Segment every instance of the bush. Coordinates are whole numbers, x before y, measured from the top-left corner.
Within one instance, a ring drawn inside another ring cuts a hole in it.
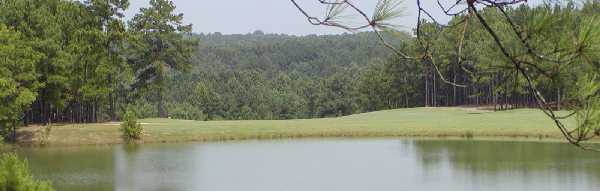
[[[169,106],[169,116],[175,119],[196,120],[204,120],[206,119],[206,115],[202,112],[202,110],[192,104],[173,104]]]
[[[157,106],[144,99],[138,99],[132,103],[128,104],[126,111],[122,111],[126,113],[129,110],[135,111],[135,113],[137,117],[146,118],[156,116],[158,116]],[[122,116],[125,113],[121,113]]]
[[[141,139],[143,131],[141,124],[137,123],[137,118],[135,114],[132,110],[128,110],[123,117],[123,121],[121,124],[121,129],[123,138],[127,140],[136,140]]]
[[[0,191],[52,191],[54,190],[49,182],[43,181],[38,181],[34,180],[29,171],[27,161],[25,160],[21,160],[13,153],[5,153],[0,156]]]
[[[42,129],[40,139],[40,145],[44,146],[48,144],[52,128],[52,126],[53,125],[49,124]]]
[[[12,122],[2,121],[0,118],[0,140],[5,141],[14,141],[13,127],[14,127]]]
[[[468,139],[472,139],[474,137],[474,133],[471,131],[467,131],[464,136]]]

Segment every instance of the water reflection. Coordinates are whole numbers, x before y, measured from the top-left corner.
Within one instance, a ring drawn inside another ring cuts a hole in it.
[[[598,153],[585,152],[563,144],[545,143],[475,141],[404,140],[305,140],[253,141],[201,144],[127,145],[57,149],[28,149],[19,151],[27,157],[37,178],[53,180],[58,190],[203,190],[211,191],[230,190],[259,190],[266,191],[295,190],[448,190],[572,190],[593,190],[600,187],[600,158]]]
[[[202,170],[198,166],[199,157],[202,156],[196,146],[192,145],[154,145],[150,147],[130,145],[125,145],[114,148],[114,168],[115,186],[114,190],[121,190],[125,191],[134,190],[191,190],[191,188],[196,188],[194,179],[198,177],[196,173]]]
[[[112,190],[113,184],[113,159],[111,147],[91,147],[87,148],[65,148],[23,149],[19,150],[19,154],[27,158],[35,178],[47,180],[51,180],[55,186],[57,190],[88,190],[92,191],[99,190]]]
[[[600,182],[600,153],[584,151],[563,143],[519,142],[477,141],[461,141],[417,140],[403,143],[409,144],[414,148],[418,163],[426,171],[436,173],[445,168],[452,170],[451,175],[458,175],[466,177],[471,184],[480,184],[500,190],[506,185],[510,185],[518,190],[571,190],[575,188],[580,188],[574,190],[597,190]]]

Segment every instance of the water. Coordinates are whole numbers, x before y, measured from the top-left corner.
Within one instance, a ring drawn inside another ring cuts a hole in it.
[[[556,143],[475,141],[446,140],[336,139],[314,140],[303,140],[251,141],[219,143],[200,143],[127,146],[122,145],[98,147],[27,149],[19,151],[20,155],[28,158],[36,178],[52,180],[57,190],[148,190],[219,191],[242,190],[271,191],[356,191],[375,190],[379,191],[418,190],[509,190],[513,191],[600,190],[600,153],[582,151],[566,144]]]

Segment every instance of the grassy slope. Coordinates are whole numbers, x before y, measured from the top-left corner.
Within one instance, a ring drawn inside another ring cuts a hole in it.
[[[463,108],[414,108],[383,111],[361,114],[338,118],[299,120],[290,120],[270,121],[266,120],[244,121],[208,121],[210,122],[163,119],[145,119],[140,121],[145,129],[143,142],[174,142],[252,139],[311,137],[380,137],[403,136],[426,137],[468,137],[473,136],[477,138],[485,137],[532,138],[557,138],[561,136],[550,120],[537,110],[528,109],[494,112]],[[67,125],[53,127],[48,141],[50,145],[69,145],[110,144],[123,142],[121,141],[118,123],[107,123],[103,124]],[[34,135],[30,142],[35,143],[39,141],[39,127],[22,128],[21,133]]]

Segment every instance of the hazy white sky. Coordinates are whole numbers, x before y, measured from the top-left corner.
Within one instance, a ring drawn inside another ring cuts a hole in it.
[[[194,32],[199,33],[203,33],[220,32],[226,34],[250,33],[256,30],[261,30],[267,33],[281,33],[298,35],[315,34],[330,34],[348,32],[342,29],[320,26],[314,26],[310,25],[297,9],[293,5],[289,0],[173,0],[177,7],[177,11],[184,14],[184,19],[186,23],[192,23]],[[405,0],[402,7],[405,11],[404,16],[394,21],[394,24],[401,25],[405,30],[409,30],[416,25],[416,0]],[[317,0],[298,0],[299,3],[314,15],[322,16],[325,12],[323,7],[318,4]],[[422,0],[423,3],[440,22],[446,22],[450,19],[444,15],[437,6],[436,0]],[[131,5],[128,11],[126,12],[127,18],[131,18],[140,8],[148,6],[149,0],[131,0]],[[378,0],[355,0],[354,2],[360,7],[365,10],[373,10]],[[451,2],[455,0],[443,0]]]

